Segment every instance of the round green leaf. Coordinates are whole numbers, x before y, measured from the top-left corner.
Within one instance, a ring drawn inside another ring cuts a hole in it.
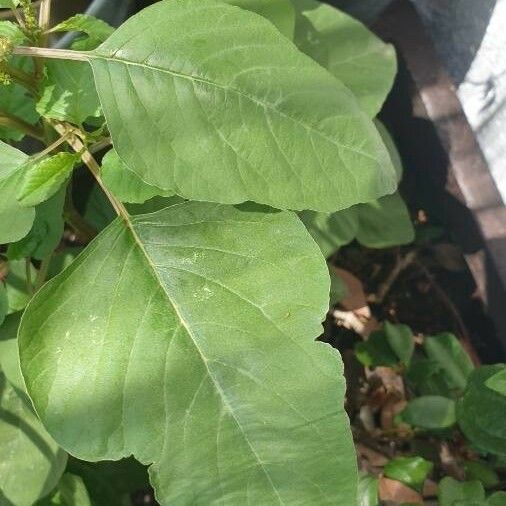
[[[455,409],[455,402],[451,399],[440,396],[427,396],[429,395],[416,398],[410,401],[405,409],[401,412],[401,417],[403,421],[415,427],[432,430],[444,429],[450,427],[455,424],[456,420]]]
[[[438,496],[439,506],[455,506],[481,504],[485,504],[485,492],[481,483],[477,481],[460,482],[450,477],[445,477],[440,481],[438,489]]]
[[[506,418],[506,396],[488,387],[486,383],[489,379],[506,367],[503,363],[489,366],[484,366],[474,370],[469,376],[467,386],[463,396],[458,402],[457,411],[458,422],[465,435],[475,447],[484,452],[506,456],[506,426],[504,422]]]
[[[385,476],[391,479],[399,481],[412,488],[420,492],[428,475],[431,471],[433,467],[433,463],[424,459],[421,457],[398,457],[388,462],[384,469]]]
[[[415,344],[412,330],[407,325],[399,324],[393,324],[387,321],[385,321],[383,330],[387,341],[391,348],[395,353],[401,362],[407,365],[410,363],[414,350]]]
[[[123,162],[145,182],[189,199],[233,204],[252,200],[278,208],[332,212],[394,192],[396,185],[396,174],[387,151],[372,121],[363,113],[349,90],[328,72],[303,54],[266,19],[245,10],[213,0],[160,1],[129,19],[100,47],[87,54],[92,66],[99,95],[115,148]]]
[[[22,368],[28,390],[46,427],[59,443],[73,454],[86,460],[117,459],[133,454],[140,462],[151,464],[150,475],[160,504],[284,504],[356,504],[356,468],[354,451],[343,403],[344,383],[339,355],[327,345],[315,341],[328,308],[329,279],[326,263],[295,214],[251,207],[234,207],[194,202],[177,205],[155,213],[112,222],[65,271],[48,282],[35,296],[24,314],[19,335]],[[302,267],[305,276],[293,276]]]

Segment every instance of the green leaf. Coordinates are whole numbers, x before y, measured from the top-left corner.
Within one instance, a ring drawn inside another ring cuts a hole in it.
[[[123,163],[114,149],[112,149],[103,157],[101,173],[102,179],[107,188],[122,202],[137,203],[143,203],[155,196],[170,196],[172,192],[167,192],[154,186],[148,184],[143,181]]]
[[[504,396],[506,396],[506,368],[503,369],[489,378],[486,382],[486,386],[491,389],[499,393]]]
[[[493,494],[488,498],[487,502],[487,506],[504,506],[506,503],[506,492],[500,491]]]
[[[399,324],[393,324],[387,321],[384,324],[384,334],[389,345],[402,363],[409,366],[414,350],[415,344],[412,330],[407,325]]]
[[[477,480],[481,482],[486,488],[497,486],[500,482],[499,477],[493,468],[485,462],[472,460],[474,461],[467,461],[464,463],[464,467],[466,474],[466,478],[469,480]]]
[[[226,3],[231,4],[256,13],[264,17],[274,24],[281,33],[291,40],[293,39],[295,26],[295,12],[292,3],[288,0],[222,0]]]
[[[114,32],[114,28],[104,21],[88,14],[76,14],[53,27],[49,32],[51,33],[60,32],[68,32],[73,31],[85,33],[89,37],[103,42]]]
[[[358,484],[358,506],[379,506],[379,480],[369,475],[364,475],[360,477]]]
[[[6,254],[10,260],[19,260],[26,257],[32,257],[39,260],[43,259],[53,251],[60,242],[64,231],[64,221],[62,216],[65,197],[65,188],[61,188],[58,193],[45,202],[37,206],[35,219],[32,228],[26,237],[15,243],[10,244]]]
[[[18,201],[24,206],[35,206],[46,201],[58,191],[71,175],[75,164],[80,157],[75,154],[62,152],[33,163],[28,162],[22,185],[17,194]]]
[[[481,483],[477,481],[460,482],[450,477],[445,477],[440,481],[438,489],[438,496],[439,506],[464,506],[468,504],[479,503],[485,503],[485,492]]]
[[[408,424],[422,429],[435,430],[447,428],[452,426],[456,423],[455,406],[455,401],[446,397],[438,396],[421,396],[410,401],[405,409],[401,412],[401,419]]]
[[[297,10],[295,41],[299,48],[318,62],[346,85],[354,93],[363,109],[372,117],[376,116],[383,104],[393,84],[397,68],[395,51],[392,45],[384,43],[361,23],[344,13],[326,4],[311,0],[300,0],[295,3]]]
[[[398,192],[393,193],[395,194],[385,196],[375,201],[357,206],[358,222],[358,228],[356,239],[363,245],[370,248],[386,248],[408,244],[412,243],[415,237],[414,228],[408,210],[404,201]]]
[[[57,483],[65,468],[67,456],[50,437],[33,411],[30,401],[26,395],[20,369],[16,335],[21,315],[17,314],[8,317],[4,325],[0,326],[0,420],[0,459],[2,470],[0,474],[0,501],[2,505],[30,506],[38,499],[49,493]]]
[[[27,235],[31,228],[35,217],[35,209],[22,207],[16,198],[16,194],[22,182],[23,174],[23,165],[28,158],[25,154],[10,146],[0,141],[0,244],[4,244],[20,240]]]
[[[295,214],[245,206],[239,208],[191,201],[152,214],[133,217],[129,223],[116,219],[67,269],[50,281],[35,295],[25,313],[19,334],[22,368],[28,391],[44,424],[62,446],[81,459],[116,459],[132,454],[144,464],[151,464],[150,475],[160,504],[240,504],[247,500],[255,504],[302,503],[311,504],[356,504],[356,472],[354,451],[343,403],[344,385],[339,355],[328,345],[315,341],[328,308],[329,272],[322,256]],[[292,275],[303,265],[305,276]]]
[[[452,393],[449,389],[439,362],[421,357],[415,355],[412,360],[407,371],[407,378],[413,388],[418,394],[425,395],[436,395],[446,397],[451,397]]]
[[[358,231],[357,205],[348,209],[334,213],[320,213],[312,211],[304,211],[298,214],[300,218],[313,238],[319,246],[324,256],[328,257],[343,246],[354,240]]]
[[[43,116],[62,121],[67,121],[79,125],[83,124],[89,117],[100,117],[102,113],[98,96],[94,85],[93,76],[90,66],[86,63],[82,62],[59,60],[51,60],[46,63],[46,74],[43,84],[43,93],[36,106],[38,113]]]
[[[4,322],[5,318],[8,313],[9,309],[9,305],[8,301],[7,292],[4,284],[0,279],[0,327]]]
[[[386,337],[386,334],[382,331],[376,331],[371,333],[371,334],[367,340],[357,344],[355,348],[355,353],[359,361],[366,367],[374,367],[385,366],[392,367],[398,364],[398,358],[390,346]]]
[[[4,113],[18,118],[30,124],[34,125],[39,119],[39,115],[35,108],[35,101],[25,88],[14,82],[8,85],[4,85],[0,86],[0,110]],[[24,131],[12,127],[0,126],[0,138],[9,141],[21,141],[25,136]],[[33,63],[31,59],[24,57],[18,57],[16,56],[9,59],[10,65],[26,72],[31,72],[33,68]]]
[[[19,45],[26,39],[25,35],[18,25],[10,21],[0,21],[0,37],[5,37],[11,41],[14,46]]]
[[[348,291],[346,284],[332,267],[329,271],[331,283],[330,288],[330,306],[335,306],[339,302],[347,295]]]
[[[468,377],[474,368],[471,359],[458,340],[452,333],[442,333],[437,335],[427,337],[424,342],[424,349],[429,359],[438,363],[449,389],[459,392],[463,391],[466,386]]]
[[[109,506],[117,504],[130,504],[131,500],[129,496],[133,492],[149,488],[148,475],[146,468],[132,458],[128,459],[124,459],[116,462],[102,462],[92,463],[70,458],[67,469],[71,472],[80,476],[85,484],[88,490],[94,506]]]
[[[26,277],[27,271],[25,260],[8,261],[8,273],[5,280],[7,295],[9,303],[9,313],[15,312],[24,309],[31,297],[31,295],[28,290]],[[35,280],[37,272],[35,268],[30,264],[31,281]]]
[[[211,0],[183,0],[176,2],[158,2],[130,18],[103,44],[89,55],[99,95],[115,148],[124,163],[144,181],[189,199],[230,203],[253,201],[279,208],[332,212],[394,191],[396,176],[387,151],[374,125],[360,109],[351,93],[334,77],[302,54],[265,19],[245,10]]]
[[[458,402],[457,411],[458,423],[464,434],[474,446],[482,452],[506,456],[506,426],[504,422],[506,418],[506,397],[500,393],[489,388],[486,383],[489,379],[506,367],[503,363],[498,365],[484,366],[476,369],[469,375],[467,386],[463,396]]]
[[[424,459],[421,457],[415,456],[417,457],[398,457],[388,462],[384,469],[385,476],[391,479],[399,481],[412,488],[420,492],[421,492],[425,481],[428,475],[433,470],[433,463]]]
[[[51,495],[51,496],[42,500],[37,503],[38,506],[91,506],[91,502],[86,488],[81,477],[66,472],[61,478],[55,490]]]
[[[0,8],[10,8],[19,5],[19,0],[0,0]]]

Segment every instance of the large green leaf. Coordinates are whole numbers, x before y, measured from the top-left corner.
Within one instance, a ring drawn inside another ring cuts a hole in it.
[[[299,51],[266,20],[248,11],[212,0],[160,1],[129,19],[100,47],[88,54],[102,105],[116,150],[126,165],[144,181],[189,199],[236,203],[254,201],[282,208],[331,212],[393,192],[396,178],[389,155],[374,125],[360,109],[353,96],[337,79]]]
[[[0,361],[2,369],[0,371],[0,505],[30,506],[38,499],[49,493],[57,483],[65,468],[67,456],[56,444],[46,431],[33,411],[29,400],[25,393],[19,368],[19,359],[16,342],[16,332],[19,321],[19,315],[11,315],[0,329]]]
[[[344,384],[339,355],[327,345],[312,340],[321,333],[321,322],[328,308],[329,270],[317,248],[294,213],[193,202],[176,205],[153,214],[132,217],[129,224],[117,219],[61,274],[49,281],[36,295],[25,312],[19,334],[22,368],[29,393],[46,427],[62,446],[83,460],[116,459],[132,454],[147,465],[161,504],[301,504],[356,504],[356,477],[355,455],[343,406]],[[292,275],[303,267],[305,276]]]
[[[504,422],[506,418],[506,396],[488,387],[487,380],[506,368],[505,364],[488,365],[476,369],[470,374],[464,395],[459,401],[457,407],[458,422],[465,435],[475,447],[484,452],[498,455],[506,456],[506,426]]]
[[[290,0],[222,0],[225,2],[254,12],[266,18],[273,23],[280,32],[290,39],[292,39],[294,35],[295,21],[295,11]]]
[[[65,473],[60,480],[56,488],[50,496],[38,502],[36,506],[91,506],[90,498],[82,479],[78,476],[69,473]]]
[[[392,87],[397,68],[395,51],[392,45],[384,43],[366,28],[363,24],[344,13],[326,4],[312,0],[297,0],[295,4],[297,11],[295,41],[299,48],[318,62],[346,85],[354,93],[363,109],[372,117],[376,116]]]
[[[16,198],[17,192],[22,183],[23,177],[23,165],[28,157],[20,151],[0,141],[0,244],[10,243],[22,239],[31,229],[35,216],[35,210],[31,208],[22,207]]]

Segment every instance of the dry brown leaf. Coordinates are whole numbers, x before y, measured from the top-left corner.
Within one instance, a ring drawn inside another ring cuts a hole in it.
[[[381,501],[391,501],[399,504],[406,503],[410,503],[423,504],[423,498],[419,493],[409,487],[398,481],[389,479],[385,477],[381,477],[379,483],[379,493]]]

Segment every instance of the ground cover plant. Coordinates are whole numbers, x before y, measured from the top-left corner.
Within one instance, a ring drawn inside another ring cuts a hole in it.
[[[351,272],[334,270],[336,251],[350,243],[378,249],[413,243],[416,231],[398,188],[403,168],[391,135],[376,118],[392,85],[396,70],[396,51],[343,12],[313,0],[162,0],[134,15],[117,29],[82,13],[57,24],[50,24],[51,0],[42,0],[36,9],[29,0],[0,0],[0,8],[10,9],[13,19],[0,21],[0,451],[0,504],[117,505],[154,495],[160,505],[270,505],[378,504],[378,475],[405,484],[419,494],[430,472],[442,478],[439,493],[440,504],[501,504],[505,497],[497,490],[506,449],[502,415],[505,409],[504,366],[475,368],[453,334],[415,339],[409,328],[392,322],[366,333],[361,326],[371,316],[345,308]],[[354,362],[364,364],[365,384],[382,368],[390,369],[410,388],[394,421],[413,442],[420,432],[448,441],[457,433],[466,439],[466,458],[476,469],[459,481],[420,455],[397,455],[386,463],[367,467],[353,443],[362,444],[349,396],[340,353],[321,338],[322,322],[337,303],[337,322],[345,320],[363,340],[355,346]],[[76,33],[69,49],[49,48],[54,37],[66,32]],[[485,483],[477,470],[485,467],[494,478]]]

